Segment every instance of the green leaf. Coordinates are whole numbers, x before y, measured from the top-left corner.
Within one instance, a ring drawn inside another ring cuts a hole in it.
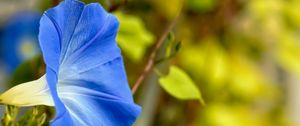
[[[34,58],[27,61],[26,61],[17,67],[17,68],[11,77],[9,82],[9,87],[13,87],[19,84],[30,81],[35,80],[44,75],[45,71],[44,72],[45,66],[45,65],[43,61],[42,55],[38,55],[40,56],[34,57]]]
[[[182,42],[180,41],[176,44],[175,49],[176,53],[179,52],[182,46]]]
[[[184,0],[172,0],[171,2],[166,0],[150,0],[151,4],[152,2],[153,4],[154,9],[158,12],[163,16],[169,20],[171,20],[175,18],[181,11],[181,8],[182,10],[184,4]]]
[[[213,10],[215,8],[217,1],[215,0],[188,0],[187,3],[188,1],[187,5],[188,3],[188,8],[194,11],[199,12],[207,12]]]
[[[148,47],[152,45],[154,41],[154,37],[146,28],[143,22],[139,17],[122,13],[120,12],[116,12],[114,13],[118,18],[120,23],[120,27],[119,32],[116,39],[124,54],[132,61],[137,63],[141,61],[142,61],[143,58]]]
[[[203,104],[205,104],[200,92],[196,85],[193,81],[184,71],[179,68],[175,66],[171,66],[169,74],[160,78],[159,81],[162,88],[171,95],[179,99],[184,100],[189,100],[198,99]]]

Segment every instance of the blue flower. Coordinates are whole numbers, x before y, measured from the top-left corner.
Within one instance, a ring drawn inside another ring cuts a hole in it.
[[[134,103],[128,83],[120,50],[117,45],[115,40],[119,23],[116,17],[106,12],[99,4],[95,3],[85,5],[81,2],[73,0],[66,0],[55,7],[45,12],[40,21],[40,27],[39,40],[45,63],[46,63],[46,75],[37,80],[19,85],[2,94],[0,97],[2,103],[11,104],[21,106],[44,105],[55,106],[56,110],[56,115],[50,124],[54,126],[127,126],[132,125],[141,111],[140,107]]]
[[[40,13],[29,11],[25,11],[27,12],[20,12],[13,16],[8,20],[3,32],[2,44],[0,50],[4,52],[3,53],[4,62],[6,66],[8,73],[9,73],[13,72],[18,65],[24,61],[29,59],[41,53],[40,52],[40,51],[38,43],[38,37],[39,21],[41,17]]]

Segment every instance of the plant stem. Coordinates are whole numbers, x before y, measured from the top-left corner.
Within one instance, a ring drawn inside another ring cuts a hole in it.
[[[123,1],[119,3],[115,3],[114,0],[111,0],[111,6],[109,8],[109,12],[112,12],[119,9],[120,7],[126,4],[127,4],[128,0],[121,0]]]
[[[55,6],[59,4],[60,0],[52,0],[52,5]]]
[[[145,78],[153,68],[155,64],[153,63],[155,63],[155,59],[158,51],[161,47],[166,39],[169,33],[175,26],[176,25],[179,18],[179,14],[170,24],[165,30],[162,35],[159,39],[150,55],[150,57],[147,63],[143,72],[139,77],[134,85],[132,89],[132,93],[135,94],[137,90],[140,86],[142,82],[143,82]]]

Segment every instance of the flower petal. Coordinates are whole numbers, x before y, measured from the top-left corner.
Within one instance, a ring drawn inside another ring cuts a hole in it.
[[[127,126],[132,125],[141,111],[141,108],[133,103],[132,95],[129,89],[123,64],[123,60],[119,57],[94,69],[88,70],[90,71],[75,74],[69,73],[73,77],[63,80],[59,80],[57,89],[59,96],[66,107],[71,117],[74,124],[83,125],[98,125],[102,124],[104,126]]]
[[[85,6],[82,2],[70,0],[63,1],[56,7],[45,12],[41,20],[40,33],[40,42],[47,68],[47,78],[56,109],[56,118],[52,121],[51,125],[101,125],[107,126],[131,125],[135,120],[141,111],[140,107],[134,104],[131,92],[128,85],[125,71],[121,54],[115,40],[119,24],[118,20],[113,16],[105,11],[99,4],[90,4]]]
[[[109,38],[114,39],[116,33],[118,29],[118,22],[116,18],[110,14],[105,11],[100,5],[95,3],[84,6],[84,3],[78,1],[68,0],[63,2],[62,2],[56,7],[45,12],[41,20],[40,33],[40,44],[43,51],[44,56],[46,63],[49,67],[53,69],[57,72],[59,64],[64,65],[69,63],[73,63],[79,58],[83,59],[77,64],[91,64],[91,63],[95,65],[102,64],[120,55],[120,51],[117,47],[116,43],[109,41],[105,41]],[[88,53],[90,57],[94,61],[86,61],[86,53]],[[96,56],[99,58],[92,58]]]
[[[40,79],[33,81],[21,84],[18,85],[14,87],[2,94],[1,94],[0,98],[0,102],[6,104],[14,105],[19,106],[24,106],[43,105],[54,106],[53,100],[52,100],[49,88],[48,87],[47,82],[45,76],[42,76]]]

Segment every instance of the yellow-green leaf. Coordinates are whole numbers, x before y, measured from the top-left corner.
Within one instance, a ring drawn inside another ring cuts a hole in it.
[[[184,0],[172,0],[170,4],[170,1],[162,0],[151,0],[151,3],[152,1],[154,7],[157,11],[168,19],[171,20],[175,18],[180,12],[182,7],[183,7],[184,3]]]
[[[177,98],[182,100],[186,100],[199,99],[202,104],[204,104],[204,101],[199,90],[196,85],[190,77],[184,71],[179,68],[175,66],[171,66],[169,74],[160,78],[159,81],[162,88],[171,95]]]
[[[216,5],[217,1],[215,0],[189,0],[187,1],[188,7],[192,10],[193,10],[197,12],[204,12],[211,11]]]
[[[143,58],[148,47],[152,45],[154,41],[154,37],[151,32],[148,31],[145,26],[143,22],[139,17],[122,13],[120,12],[116,12],[113,14],[118,17],[120,24],[120,28],[116,39],[123,52],[128,58],[134,62],[140,62]]]

